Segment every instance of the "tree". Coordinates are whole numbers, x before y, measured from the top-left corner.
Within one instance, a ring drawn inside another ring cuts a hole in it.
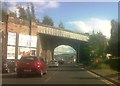
[[[14,12],[10,12],[9,15],[10,16],[15,18],[16,17],[16,13]]]
[[[35,20],[36,18],[35,15],[35,11],[33,3],[30,3],[31,7],[31,16],[32,20],[36,21]]]
[[[64,29],[64,27],[63,22],[60,22],[59,27],[59,28]]]
[[[120,56],[120,54],[118,54],[118,50],[119,48],[118,48],[120,46],[120,39],[118,39],[118,37],[119,35],[118,35],[118,31],[120,31],[120,30],[118,30],[120,28],[120,25],[118,26],[118,22],[117,22],[114,20],[111,21],[111,26],[112,28],[111,28],[111,37],[109,41],[109,49],[110,49],[110,51],[112,53],[113,56]],[[118,27],[119,27],[119,28]]]
[[[2,5],[1,9],[0,7],[0,12],[3,12],[0,14],[2,14],[1,18],[2,16],[2,21],[5,22],[7,17],[5,16],[7,16],[7,12],[8,8],[7,9],[8,3],[7,2],[3,2]]]
[[[52,18],[50,18],[50,17],[46,15],[46,16],[43,17],[42,25],[43,24],[53,26],[54,26]]]
[[[32,17],[29,4],[28,3],[26,11],[27,17],[28,22]]]
[[[89,36],[89,40],[85,48],[86,51],[85,52],[89,55],[87,56],[91,58],[89,59],[96,59],[97,58],[104,59],[106,53],[107,43],[106,37],[100,32],[95,34],[93,31],[92,35]]]
[[[120,21],[118,24],[118,35],[117,33],[118,37],[118,50],[119,52],[120,50],[120,34],[119,36],[120,30]],[[120,57],[120,53],[118,52],[118,57]]]
[[[17,7],[19,10],[19,18],[22,19],[26,20],[27,18],[27,14],[25,9],[20,5]]]

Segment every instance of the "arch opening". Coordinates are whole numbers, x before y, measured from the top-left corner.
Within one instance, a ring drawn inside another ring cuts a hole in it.
[[[62,60],[66,63],[75,63],[77,58],[75,57],[77,56],[76,51],[74,48],[68,45],[61,45],[57,46],[54,50],[54,58],[52,59],[60,61],[61,60]]]

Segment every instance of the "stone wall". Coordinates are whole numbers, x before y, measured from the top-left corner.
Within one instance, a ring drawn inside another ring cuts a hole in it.
[[[28,22],[26,23],[21,20],[17,20],[17,21],[19,21],[19,22],[16,22],[16,20],[11,17],[9,17],[9,21],[8,21],[8,32],[14,32],[19,34],[25,34],[25,35],[28,35],[29,34],[29,23]],[[31,27],[31,35],[36,35],[37,32],[37,25],[34,22],[32,22],[32,27]],[[2,22],[2,30],[4,33],[5,29],[6,28],[5,25],[6,25],[5,22]],[[21,22],[20,21],[21,21]]]

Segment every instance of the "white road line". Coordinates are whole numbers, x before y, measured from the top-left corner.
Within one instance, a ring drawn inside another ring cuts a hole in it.
[[[48,82],[56,73],[55,71],[53,74],[44,81],[44,84]]]
[[[89,71],[87,71],[88,73],[95,77],[99,79],[107,84],[111,84],[113,86],[118,86],[113,83],[101,77],[100,79],[100,76],[97,75]]]
[[[107,80],[103,79],[100,80],[108,84],[112,84],[113,86],[113,83]]]

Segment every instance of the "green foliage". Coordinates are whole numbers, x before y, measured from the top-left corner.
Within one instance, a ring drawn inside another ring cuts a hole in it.
[[[16,17],[16,14],[14,12],[10,12],[9,15],[9,16]]]
[[[107,46],[107,41],[105,36],[101,34],[103,33],[100,32],[96,34],[95,35],[94,31],[92,35],[90,35],[89,40],[87,45],[88,47],[87,46],[89,54],[91,58],[96,59],[97,58],[101,58],[101,59],[105,57],[105,54]]]
[[[104,63],[100,63],[97,67],[97,68],[102,69],[110,69],[110,66],[109,65]]]
[[[48,17],[50,16],[45,15],[43,18],[42,24],[53,26],[54,26],[52,18]]]
[[[86,43],[83,52],[84,50],[85,57],[86,59],[84,63],[83,61],[84,64],[90,66],[88,65],[92,65],[93,68],[98,68],[98,65],[106,59],[105,57],[106,55],[107,44],[107,40],[105,36],[100,32],[95,34],[94,31],[90,36],[89,34],[89,38],[88,43]],[[100,62],[96,63],[96,59],[100,60],[98,61]]]
[[[35,20],[36,19],[35,14],[34,4],[32,3],[30,3],[31,7],[31,16],[32,20]]]
[[[114,59],[110,59],[103,62],[105,63],[111,67],[113,69],[120,71],[120,67],[119,69],[120,63],[120,58],[116,58]]]
[[[19,18],[25,20],[30,20],[30,19],[34,21],[36,20],[35,13],[35,11],[33,3],[28,3],[27,8],[28,9],[26,9],[20,5],[19,5],[16,7],[19,11]]]
[[[62,22],[60,22],[59,27],[59,28],[64,29],[64,26]]]
[[[120,56],[120,53],[118,53],[120,44],[120,38],[119,40],[120,35],[117,34],[120,33],[120,29],[119,31],[120,27],[120,24],[117,24],[119,23],[114,20],[112,20],[111,23],[112,28],[111,29],[111,37],[109,41],[109,47],[110,51],[112,54],[112,55],[117,57]]]
[[[16,7],[19,9],[19,18],[21,19],[25,19],[25,21],[28,17],[27,18],[27,13],[25,9],[21,6]]]
[[[2,20],[4,23],[7,19],[6,20],[7,16],[7,12],[6,11],[2,9]]]
[[[2,15],[2,22],[5,22],[7,19],[7,13],[8,15],[7,10],[8,9],[7,6],[8,4],[6,2],[2,2],[2,5],[0,9],[0,12],[3,12],[1,13]]]

